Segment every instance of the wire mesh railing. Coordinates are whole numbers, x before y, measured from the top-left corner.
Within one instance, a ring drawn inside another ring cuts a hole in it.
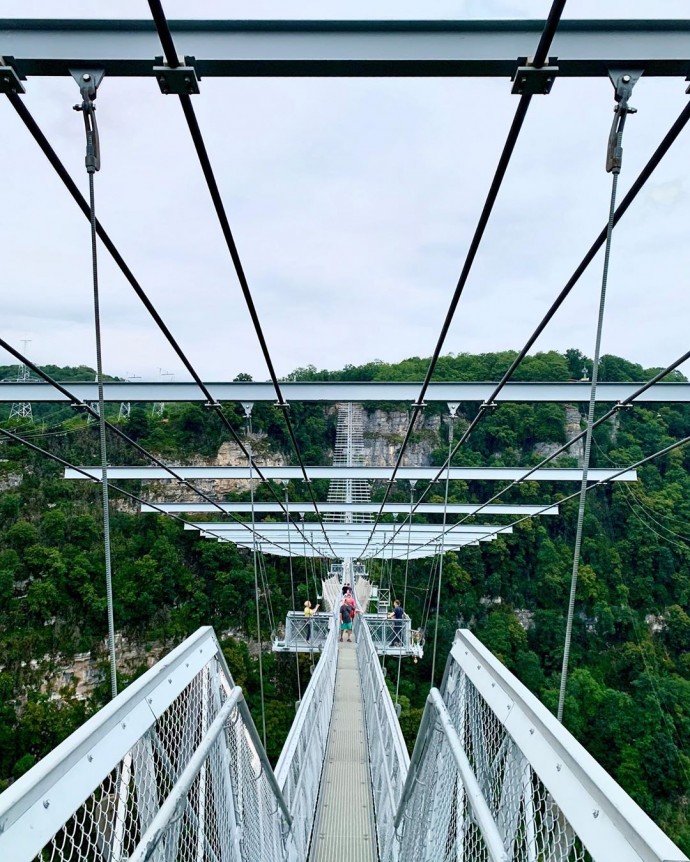
[[[213,631],[208,627],[200,629],[117,697],[0,796],[0,859],[15,862],[120,862],[177,860],[184,862],[247,862],[259,859],[274,862],[290,858],[292,820],[258,736],[240,688],[234,686]]]
[[[381,862],[458,859],[488,862],[626,862],[685,860],[685,856],[536,698],[468,631],[459,632],[450,656],[441,692],[433,688],[429,696],[395,822],[396,836],[382,847]]]
[[[364,614],[364,615],[374,648],[379,655],[414,656],[418,658],[423,655],[423,648],[419,631],[413,630],[410,617],[405,614],[401,619],[389,618],[385,615],[375,614]]]
[[[328,615],[330,625],[321,656],[302,699],[294,721],[275,770],[276,779],[293,818],[293,830],[291,836],[291,846],[294,850],[296,859],[306,860],[312,831],[323,766],[324,765],[335,690],[337,662],[337,632],[334,615]]]
[[[279,651],[318,652],[324,648],[332,627],[332,613],[318,613],[308,616],[301,612],[289,611],[286,618],[284,639],[276,639],[273,644],[273,651]]]
[[[356,623],[356,647],[360,676],[361,691],[364,713],[379,854],[384,860],[384,851],[396,845],[394,819],[406,780],[410,761],[396,713],[367,623],[358,617]]]

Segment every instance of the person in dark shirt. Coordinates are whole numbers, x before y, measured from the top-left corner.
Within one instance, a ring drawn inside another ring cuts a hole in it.
[[[404,612],[399,600],[394,600],[394,608],[392,612],[388,614],[388,618],[394,618],[393,629],[393,635],[392,646],[402,647],[402,632]]]
[[[349,604],[343,603],[340,609],[340,642],[343,642],[343,634],[347,632],[347,638],[348,642],[352,642],[352,618],[353,612]]]

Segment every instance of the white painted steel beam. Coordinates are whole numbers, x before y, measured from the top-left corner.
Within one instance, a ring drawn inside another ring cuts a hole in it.
[[[201,530],[232,533],[245,537],[250,536],[250,530],[272,537],[286,535],[300,535],[300,530],[309,535],[313,532],[317,537],[323,535],[322,527],[330,537],[355,536],[361,535],[367,537],[374,531],[374,535],[386,536],[400,530],[400,525],[389,523],[367,524],[362,523],[316,522],[293,523],[289,529],[285,522],[270,522],[264,521],[239,523],[231,521],[218,522],[208,521],[199,521],[185,524],[184,530]],[[512,528],[494,524],[457,524],[447,523],[446,528],[446,535],[507,532],[512,532]],[[444,529],[442,524],[425,524],[413,523],[411,529],[406,524],[398,534],[402,538],[406,538],[409,532],[413,536],[429,536],[438,534]]]
[[[347,479],[390,480],[393,472],[393,467],[358,467],[306,466],[306,472],[309,480]],[[220,466],[169,466],[184,480],[241,480],[256,479],[256,469],[250,472],[250,467]],[[529,472],[527,468],[500,468],[452,467],[449,472],[451,480],[468,481],[519,481]],[[172,480],[170,475],[164,468],[145,466],[108,466],[109,480]],[[581,481],[582,471],[578,468],[544,468],[533,471],[528,481]],[[607,469],[597,468],[589,470],[588,474],[592,481],[636,481],[636,470],[627,470],[619,475],[619,469]],[[396,479],[429,481],[436,478],[439,469],[432,467],[402,467],[397,470]],[[292,466],[270,467],[258,465],[266,479],[303,480],[301,468]],[[101,467],[79,467],[87,476],[72,468],[66,468],[64,475],[66,479],[101,479]]]
[[[559,511],[558,504],[551,505],[503,504],[464,504],[450,503],[445,506],[441,503],[433,504],[422,503],[416,506],[414,514],[432,514],[443,515],[444,508],[448,514],[472,514],[481,509],[481,515],[557,515]],[[274,502],[255,502],[253,508],[255,513],[284,513],[284,506],[292,513],[314,514],[317,508],[319,513],[346,512],[366,514],[377,514],[381,508],[380,504],[372,503],[337,503],[317,502],[316,508],[312,502],[293,502],[281,505]],[[204,502],[174,503],[159,503],[152,501],[141,505],[141,513],[157,512],[172,513],[190,512],[195,513],[218,513],[218,507],[228,513],[249,513],[253,510],[250,502],[221,502],[216,505]],[[383,508],[383,514],[407,514],[410,510],[409,504],[399,503],[386,503]]]
[[[419,394],[422,382],[288,382],[281,382],[281,389],[286,401],[315,402],[378,402],[415,403]],[[205,396],[194,382],[133,382],[104,382],[104,397],[106,402],[120,403],[187,402],[205,402]],[[508,382],[497,397],[496,402],[539,402],[584,403],[589,401],[590,383],[586,381],[561,382]],[[425,396],[426,402],[486,402],[497,384],[488,382],[431,382]],[[270,382],[212,382],[206,384],[217,402],[276,402],[275,390]],[[1,381],[0,386],[0,402],[68,402],[66,398],[47,383]],[[640,403],[690,403],[690,383],[659,383],[651,387],[636,400]],[[600,382],[597,387],[597,403],[616,403],[628,397],[644,384],[638,383]],[[80,401],[91,402],[98,399],[97,385],[92,382],[67,381],[64,386]]]
[[[178,54],[193,56],[200,77],[225,76],[373,76],[472,76],[508,78],[515,70],[518,58],[533,56],[545,23],[539,20],[451,21],[216,21],[169,21]],[[0,55],[15,57],[19,70],[27,75],[67,75],[70,67],[103,65],[107,76],[153,76],[154,58],[161,55],[160,43],[151,20],[94,20],[6,19],[0,21]],[[649,75],[687,75],[689,21],[683,20],[581,20],[560,22],[549,52],[557,58],[559,77],[606,76],[609,68],[641,68]]]

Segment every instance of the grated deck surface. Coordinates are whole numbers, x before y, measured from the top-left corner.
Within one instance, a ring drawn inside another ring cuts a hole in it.
[[[343,642],[339,647],[335,696],[323,777],[317,812],[310,862],[375,862],[378,858],[373,818],[373,809],[359,674],[354,643]]]

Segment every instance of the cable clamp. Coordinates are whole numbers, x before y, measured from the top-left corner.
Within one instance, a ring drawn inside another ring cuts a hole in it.
[[[532,58],[518,57],[518,65],[511,79],[513,81],[512,94],[521,95],[546,95],[550,93],[552,87],[559,68],[555,63],[558,57],[548,57],[548,64],[538,68],[532,65]]]
[[[14,57],[6,56],[0,56],[0,94],[10,95],[23,94],[26,92],[20,80],[26,80],[25,76],[20,75],[15,66]]]
[[[199,94],[199,82],[194,65],[196,61],[194,56],[179,56],[179,65],[173,68],[166,64],[163,57],[159,56],[155,58],[156,65],[153,66],[153,71],[162,94],[167,95],[171,94],[180,95],[192,95]]]
[[[69,69],[70,73],[79,86],[82,99],[81,105],[75,105],[74,110],[83,112],[86,135],[86,153],[85,162],[87,173],[94,173],[100,170],[100,145],[95,112],[96,108],[95,103],[98,88],[106,71],[103,68],[85,68],[81,69]]]
[[[498,406],[498,404],[495,400],[490,402],[483,402],[480,406],[480,410],[495,410]]]
[[[204,407],[211,409],[221,409],[222,407],[221,403],[217,401],[213,401],[209,400],[204,403]]]
[[[636,109],[629,106],[628,101],[632,94],[632,89],[644,71],[639,69],[610,70],[608,73],[615,90],[615,96],[614,118],[609,135],[607,151],[606,172],[619,174],[621,169],[623,151],[621,141],[625,120],[628,114],[636,113]]]
[[[416,408],[423,409],[427,406],[427,403],[423,401],[419,402],[414,402],[412,403],[412,407]]]
[[[290,404],[289,403],[285,401],[280,401],[278,400],[274,402],[274,406],[280,408],[284,410],[288,410],[290,408]]]
[[[635,405],[632,402],[628,403],[618,402],[613,409],[618,410],[629,410],[633,409]]]

